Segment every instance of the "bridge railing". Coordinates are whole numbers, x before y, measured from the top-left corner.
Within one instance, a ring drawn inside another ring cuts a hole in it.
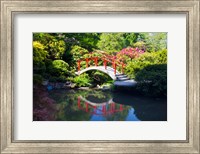
[[[91,57],[79,59],[77,63],[78,71],[82,70],[81,69],[81,62],[85,61],[86,63],[86,68],[90,67],[89,66],[89,64],[92,60],[93,61],[95,66],[98,66],[98,62],[100,59],[103,63],[103,67],[104,66],[106,70],[109,63],[110,63],[113,69],[114,69],[114,73],[116,76],[116,73],[117,67],[121,67],[121,73],[124,73],[124,68],[126,65],[122,62],[119,60],[117,60],[115,56],[112,56],[105,53],[102,53],[102,51],[100,52],[96,52],[98,53],[102,56],[97,57],[97,56],[92,57],[91,55]]]

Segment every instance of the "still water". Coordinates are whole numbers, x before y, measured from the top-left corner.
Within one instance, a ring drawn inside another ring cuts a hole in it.
[[[116,92],[106,91],[91,89],[74,89],[72,90],[53,90],[49,92],[49,96],[56,101],[57,110],[54,114],[54,120],[59,121],[167,121],[167,99],[156,99],[139,96],[136,95]]]

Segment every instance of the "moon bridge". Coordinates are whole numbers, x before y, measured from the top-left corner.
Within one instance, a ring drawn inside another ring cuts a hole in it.
[[[115,70],[111,67],[107,67],[107,68],[106,70],[104,66],[92,66],[87,68],[86,68],[78,72],[75,73],[78,75],[79,75],[88,71],[95,70],[101,71],[102,72],[108,75],[114,80],[116,80],[116,75],[118,75],[120,74],[117,70],[115,74]]]
[[[98,51],[96,52],[97,54],[98,52],[99,56],[89,56],[91,57],[87,58],[79,59],[77,62],[78,72],[82,71],[81,70],[81,62],[86,62],[86,69],[90,67],[91,67],[93,66],[89,66],[89,65],[91,61],[95,62],[93,63],[96,68],[93,67],[93,70],[97,70],[104,71],[108,69],[111,70],[112,67],[112,70],[115,75],[120,72],[117,72],[117,67],[120,67],[121,69],[121,73],[125,72],[124,71],[125,64],[121,61],[116,58],[116,56],[108,55],[106,52],[102,51]],[[103,62],[103,66],[99,66],[101,67],[105,67],[103,68],[105,69],[99,68],[98,63],[99,59],[100,60]],[[108,64],[111,64],[111,67],[108,67]],[[90,53],[90,55],[94,54],[92,53]]]

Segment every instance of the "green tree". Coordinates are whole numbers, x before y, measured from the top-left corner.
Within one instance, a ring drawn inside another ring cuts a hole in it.
[[[138,41],[141,41],[145,43],[147,53],[148,52],[159,51],[165,49],[167,49],[167,33],[156,32],[154,33],[140,33],[138,37]]]
[[[45,49],[45,46],[39,42],[37,41],[33,41],[33,63],[36,65],[39,63],[44,61],[48,53],[47,52]]]
[[[124,33],[102,33],[100,36],[100,40],[97,44],[98,48],[101,50],[107,51],[107,52],[111,53],[120,51],[120,50],[126,46],[125,41],[123,34]]]
[[[146,51],[146,43],[142,41],[139,41],[135,43],[134,42],[133,47],[134,47],[144,51]]]
[[[37,41],[33,41],[33,69],[34,73],[39,73],[39,74],[43,73],[46,69],[44,61],[46,57],[48,54],[46,50],[45,49],[44,45]]]
[[[76,45],[77,45],[86,49],[90,51],[92,51],[97,48],[97,43],[99,40],[99,35],[101,34],[97,33],[63,33],[64,39],[66,43],[67,49],[67,50],[71,50],[71,47],[75,46]]]
[[[89,51],[88,50],[77,45],[76,45],[74,46],[73,46],[70,52],[71,56],[72,55],[74,63],[75,62],[76,62],[80,59],[84,58],[84,55],[89,53]]]
[[[48,53],[48,58],[52,59],[53,60],[58,59],[62,59],[63,53],[64,55],[65,47],[65,43],[62,37],[61,38],[59,33],[34,33],[33,36],[33,40],[36,41],[41,42],[39,43],[43,44],[44,48]]]
[[[136,41],[137,43],[137,40],[139,33],[125,33],[123,34],[125,42],[125,47],[132,46],[133,46]]]

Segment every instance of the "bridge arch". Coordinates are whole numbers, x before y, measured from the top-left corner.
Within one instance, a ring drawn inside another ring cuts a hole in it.
[[[75,73],[78,75],[79,75],[88,71],[93,70],[97,70],[102,72],[108,75],[114,80],[116,80],[116,75],[120,74],[117,70],[115,73],[115,70],[111,67],[107,66],[106,70],[104,66],[91,66],[89,67],[84,69],[78,72]]]

